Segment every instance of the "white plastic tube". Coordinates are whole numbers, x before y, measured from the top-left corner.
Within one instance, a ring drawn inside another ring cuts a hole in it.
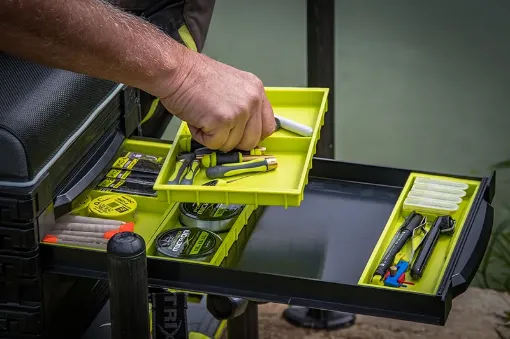
[[[415,183],[428,184],[436,185],[447,186],[457,189],[463,190],[467,190],[469,187],[469,185],[465,183],[447,180],[443,179],[439,179],[424,177],[418,177],[415,179]]]
[[[275,118],[279,121],[280,125],[281,128],[305,137],[311,137],[313,133],[313,129],[311,127],[304,125],[283,117],[275,115]]]
[[[462,202],[462,198],[454,194],[445,193],[436,191],[412,189],[408,194],[408,197],[419,198],[425,198],[443,200],[451,202],[456,204],[460,204]]]

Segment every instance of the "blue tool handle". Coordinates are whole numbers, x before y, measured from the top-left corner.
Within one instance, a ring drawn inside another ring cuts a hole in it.
[[[396,274],[392,276],[390,275],[384,280],[384,284],[387,286],[393,287],[397,287],[406,286],[404,285],[399,283],[398,280],[403,273],[404,275],[410,265],[407,261],[401,260],[397,265],[397,270]]]

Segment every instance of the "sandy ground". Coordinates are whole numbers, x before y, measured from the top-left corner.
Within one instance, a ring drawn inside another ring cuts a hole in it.
[[[414,339],[433,338],[438,339],[442,338],[455,339],[499,339],[496,329],[503,321],[497,317],[506,311],[510,311],[510,295],[493,291],[472,288],[454,300],[453,308],[449,316],[447,324],[443,327],[358,315],[355,325],[347,329],[328,332],[299,329],[287,323],[281,316],[282,312],[286,309],[286,305],[267,304],[259,306],[259,317],[260,339],[334,339],[338,338],[361,339],[369,338],[384,339]],[[510,330],[504,333],[510,339]]]

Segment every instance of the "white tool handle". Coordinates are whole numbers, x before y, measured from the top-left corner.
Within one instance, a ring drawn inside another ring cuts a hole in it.
[[[305,137],[311,137],[313,133],[313,129],[310,127],[296,122],[289,119],[285,118],[275,115],[275,118],[279,120],[280,122],[281,128]]]

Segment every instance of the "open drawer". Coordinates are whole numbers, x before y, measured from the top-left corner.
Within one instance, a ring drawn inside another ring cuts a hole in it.
[[[492,229],[493,211],[491,204],[494,193],[494,177],[471,178],[446,175],[470,183],[465,204],[454,217],[460,220],[451,244],[446,247],[437,246],[439,256],[446,256],[442,263],[436,258],[432,258],[426,271],[436,275],[436,283],[415,284],[415,288],[392,288],[366,283],[365,278],[384,252],[383,248],[388,242],[387,237],[403,215],[399,203],[408,192],[413,171],[355,164],[314,158],[304,199],[300,207],[293,208],[275,207],[258,208],[251,215],[244,230],[248,233],[232,245],[222,264],[218,266],[192,262],[164,259],[153,256],[148,257],[149,284],[212,294],[231,295],[256,300],[274,302],[442,325],[446,322],[454,298],[464,292],[469,285],[484,255]],[[101,278],[106,278],[106,256],[104,252],[90,251],[85,255],[80,249],[53,246],[40,246],[45,271]],[[441,268],[433,268],[441,263]]]

